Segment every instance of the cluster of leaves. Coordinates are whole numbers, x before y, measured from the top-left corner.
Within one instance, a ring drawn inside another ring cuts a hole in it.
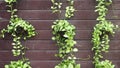
[[[66,11],[65,16],[66,18],[70,18],[74,16],[75,9],[74,6],[74,0],[66,0],[69,2],[69,6],[66,7]]]
[[[74,46],[76,43],[77,42],[73,40],[75,35],[75,27],[68,22],[69,21],[63,20],[56,20],[54,23],[54,25],[52,27],[53,32],[52,32],[54,36],[54,37],[51,38],[54,40],[56,40],[57,44],[59,47],[59,54],[56,55],[61,58],[65,58],[69,53],[78,51],[76,47],[75,49]]]
[[[60,10],[62,6],[62,3],[58,0],[51,0],[51,1],[53,5],[52,7],[51,5],[51,8],[54,14],[56,12],[61,12],[61,10]]]
[[[111,3],[112,5],[112,1],[110,0],[96,0],[99,4],[94,8],[96,8],[95,12],[98,12],[98,16],[99,15],[97,19],[97,21],[103,21],[107,19],[105,18],[108,11],[108,9],[106,7],[110,5]]]
[[[118,27],[117,24],[115,27],[111,22],[103,21],[101,22],[103,23],[96,24],[95,28],[94,26],[93,39],[92,37],[93,46],[92,50],[96,51],[95,52],[95,56],[94,57],[95,61],[97,61],[101,59],[102,57],[103,59],[102,52],[108,52],[110,39],[109,40],[109,35],[114,35],[115,31]]]
[[[19,56],[21,53],[24,54],[24,51],[25,47],[21,44],[20,40],[22,39],[26,40],[26,39],[31,37],[34,36],[35,36],[35,30],[33,26],[26,21],[25,21],[20,18],[13,18],[15,19],[11,18],[10,23],[7,27],[6,29],[1,30],[2,36],[4,38],[5,33],[8,33],[12,35],[13,39],[13,44],[12,42],[13,47],[12,51],[14,56]]]
[[[104,60],[106,61],[102,61],[94,66],[97,66],[94,68],[114,68],[116,66],[112,64],[113,63],[108,60]]]
[[[93,38],[92,37],[93,47],[92,49],[95,53],[95,55],[93,59],[94,59],[95,67],[96,68],[112,68],[115,66],[111,65],[111,64],[112,63],[107,60],[108,61],[100,61],[103,57],[102,52],[108,52],[110,39],[109,36],[112,35],[112,37],[115,33],[115,31],[118,27],[118,25],[114,25],[109,21],[107,21],[105,17],[106,17],[107,11],[108,11],[107,6],[111,4],[113,2],[110,0],[105,1],[107,0],[95,0],[98,2],[98,6],[97,4],[95,12],[98,12],[98,16],[99,15],[97,19],[97,21],[100,23],[96,24],[95,28],[94,26],[94,31],[92,36]],[[110,67],[105,66],[107,67],[103,66],[107,64],[109,64],[108,66]]]
[[[19,60],[17,61],[11,61],[11,63],[7,65],[5,65],[5,68],[33,68],[31,67],[29,62],[24,62],[23,60]]]
[[[5,0],[5,2],[10,4],[16,2],[16,0]]]
[[[68,59],[67,60],[63,60],[61,63],[54,67],[57,68],[80,68],[80,64],[76,64],[75,61],[76,60],[72,60]]]
[[[67,0],[69,4],[66,8],[65,17],[69,19],[70,18],[74,16],[75,9],[74,6],[74,0]],[[54,14],[56,12],[61,12],[61,8],[63,3],[61,2],[59,1],[61,0],[51,0],[51,1],[53,5],[52,7],[51,5],[51,8]]]

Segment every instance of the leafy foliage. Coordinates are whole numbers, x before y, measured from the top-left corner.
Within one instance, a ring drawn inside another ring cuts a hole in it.
[[[54,23],[53,21],[52,30],[53,35],[52,40],[55,40],[56,41],[59,48],[59,53],[55,55],[58,57],[62,58],[64,60],[59,64],[54,67],[56,68],[80,68],[80,65],[75,63],[76,58],[73,53],[79,51],[77,50],[79,49],[75,48],[74,47],[76,43],[76,41],[74,41],[75,31],[75,27],[72,25],[66,20],[56,20]],[[67,7],[66,5],[66,9],[65,16],[66,18],[64,19],[68,19],[74,16],[75,9],[74,6],[74,0],[67,0],[65,1],[69,3]],[[52,0],[50,1],[54,4],[53,5],[51,8],[53,11],[53,13],[58,12],[62,13],[61,12],[61,10],[60,10],[62,6],[62,2],[59,2],[62,0]]]
[[[108,11],[107,6],[108,6],[113,2],[110,0],[105,1],[107,0],[95,0],[98,2],[98,6],[97,4],[95,12],[98,12],[98,16],[97,20],[99,23],[95,25],[92,37],[93,37],[92,40],[93,44],[93,48],[92,49],[95,53],[95,55],[93,59],[94,59],[95,67],[96,68],[114,68],[114,64],[113,66],[110,61],[106,60],[104,61],[100,61],[103,57],[102,53],[104,52],[108,52],[110,39],[109,36],[112,35],[112,37],[115,33],[115,31],[118,27],[118,25],[114,25],[109,21],[105,20],[107,19],[105,18]],[[109,67],[106,66],[107,63]]]
[[[103,58],[102,53],[103,52],[108,52],[110,39],[109,40],[109,35],[113,35],[115,33],[115,29],[119,28],[118,27],[117,25],[115,26],[110,22],[105,21],[103,22],[95,25],[97,26],[94,27],[93,38],[92,37],[93,46],[92,50],[96,51],[95,52],[95,56],[94,57],[95,61],[97,61],[101,59],[99,58]]]
[[[72,60],[68,59],[67,60],[63,60],[61,63],[54,67],[57,68],[80,68],[80,64],[76,64],[75,61],[76,60]]]
[[[74,16],[74,12],[75,10],[73,6],[67,6],[66,9],[65,17],[68,18],[72,18],[70,17]]]
[[[73,48],[76,43],[73,39],[74,39],[75,33],[75,27],[73,25],[69,24],[69,22],[65,20],[56,20],[54,23],[54,25],[52,27],[53,32],[52,32],[54,36],[55,37],[52,37],[53,40],[57,40],[56,41],[59,47],[59,54],[57,54],[58,57],[65,58],[67,55],[68,54],[72,52],[77,51],[77,48]]]
[[[62,6],[62,3],[58,0],[51,0],[51,1],[53,5],[52,7],[51,5],[51,8],[54,14],[56,12],[61,12],[61,10],[60,10]]]
[[[26,51],[27,47],[23,46],[20,41],[23,39],[25,40],[34,36],[35,36],[36,32],[35,34],[35,29],[30,23],[26,21],[21,18],[20,18],[15,14],[17,11],[17,9],[13,9],[14,4],[18,1],[16,0],[3,0],[8,4],[6,5],[9,9],[8,8],[7,12],[11,13],[11,17],[9,22],[9,26],[8,24],[6,29],[5,27],[2,31],[1,29],[1,36],[4,38],[6,36],[6,32],[7,33],[11,35],[13,39],[13,44],[12,42],[13,47],[12,51],[14,56],[20,56],[23,58],[21,60],[15,61],[11,61],[11,63],[7,65],[5,65],[5,68],[31,68],[30,63],[26,57],[25,59],[25,49]]]
[[[96,64],[96,67],[94,68],[114,68],[116,66],[112,64],[109,60],[104,60],[106,61],[101,61],[100,63]]]
[[[10,4],[16,2],[16,0],[5,0],[5,2]]]
[[[66,2],[70,3],[68,4],[70,5],[66,6],[65,17],[69,19],[70,18],[74,16],[75,9],[74,6],[74,0],[66,0]],[[53,12],[53,13],[58,12],[62,13],[61,12],[61,8],[63,3],[59,0],[51,0],[51,1],[53,5],[52,4],[51,8]]]
[[[22,39],[27,40],[25,39],[30,38],[34,36],[35,36],[35,28],[30,24],[28,24],[30,23],[26,21],[21,19],[22,18],[20,18],[15,14],[17,11],[17,9],[13,9],[13,3],[16,3],[16,0],[5,0],[6,4],[7,2],[7,7],[11,8],[8,10],[7,11],[11,13],[11,17],[9,23],[11,23],[7,26],[8,27],[2,30],[1,31],[1,35],[4,39],[6,33],[10,34],[13,38],[13,44],[12,42],[13,47],[12,51],[14,56],[24,55],[25,53],[25,49],[27,48],[23,46],[20,41]]]
[[[14,56],[17,56],[21,54],[21,53],[24,54],[25,47],[21,44],[20,40],[22,39],[26,40],[26,39],[31,37],[34,36],[35,36],[35,30],[33,26],[26,21],[25,21],[20,18],[16,18],[11,20],[10,19],[10,24],[8,25],[6,29],[4,29],[1,31],[3,39],[6,32],[7,33],[8,33],[12,35],[13,39],[13,44],[12,42],[13,47],[12,51]]]
[[[69,2],[69,6],[66,7],[66,11],[65,16],[66,18],[70,18],[74,16],[75,9],[74,6],[74,0],[66,0]]]
[[[33,68],[31,67],[29,62],[25,62],[21,60],[17,60],[19,61],[11,61],[11,63],[7,65],[5,65],[5,68]]]

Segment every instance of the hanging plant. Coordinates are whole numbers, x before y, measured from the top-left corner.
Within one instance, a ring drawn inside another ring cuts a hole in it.
[[[8,10],[7,11],[11,13],[11,17],[9,22],[10,24],[6,27],[8,28],[6,28],[2,30],[1,29],[1,34],[4,39],[6,33],[10,34],[13,38],[13,44],[12,42],[13,47],[12,51],[14,56],[24,55],[25,53],[25,49],[27,48],[23,46],[20,41],[21,41],[21,39],[27,40],[25,39],[30,38],[34,36],[35,36],[35,28],[30,24],[28,23],[30,22],[28,22],[24,20],[23,20],[16,15],[15,14],[17,11],[17,9],[13,9],[13,3],[16,3],[16,0],[6,0],[4,1],[8,4],[7,7],[11,8]]]
[[[53,32],[52,32],[54,36],[55,37],[51,37],[53,38],[51,39],[56,41],[59,48],[59,52],[60,53],[56,54],[56,56],[61,58],[64,59],[61,63],[55,66],[55,68],[69,68],[71,66],[74,68],[80,68],[80,64],[76,64],[75,62],[76,58],[73,54],[73,53],[79,51],[77,50],[79,49],[75,48],[74,47],[76,43],[77,42],[73,40],[75,35],[75,27],[72,25],[66,20],[56,20],[53,25],[52,28]]]
[[[59,64],[54,67],[56,68],[80,68],[80,64],[78,64],[74,61],[77,59],[74,55],[74,52],[77,52],[78,50],[79,49],[75,48],[74,47],[76,43],[76,41],[74,41],[75,31],[75,26],[71,25],[67,20],[56,20],[54,23],[53,21],[52,30],[53,35],[52,40],[55,40],[57,43],[58,48],[59,46],[59,50],[58,54],[54,55],[60,58],[62,58],[61,64],[60,62]],[[65,15],[66,19],[68,19],[72,17],[73,15],[74,17],[74,12],[75,10],[73,6],[74,4],[74,0],[67,0],[67,1],[69,4],[70,5],[66,7],[66,11]],[[60,7],[61,9],[62,3],[58,0],[59,1],[53,0],[50,1],[53,3],[53,6],[51,7],[53,11],[53,13],[55,12],[59,12],[57,11],[61,12]]]
[[[36,32],[35,33],[35,28],[28,22],[24,20],[23,19],[18,17],[15,13],[17,12],[17,9],[13,9],[13,5],[16,4],[17,0],[5,0],[6,4],[7,2],[7,7],[10,8],[6,11],[10,13],[11,13],[10,22],[9,20],[9,25],[6,26],[8,27],[2,30],[1,31],[1,35],[3,38],[7,35],[4,35],[7,33],[11,35],[13,39],[13,44],[12,42],[13,47],[12,52],[14,56],[20,56],[22,57],[21,60],[15,61],[11,61],[11,63],[7,65],[5,65],[5,68],[31,68],[29,60],[26,58],[25,57],[25,52],[27,48],[28,47],[26,47],[21,44],[21,40],[25,40],[34,36],[35,36]]]
[[[109,21],[105,20],[107,19],[105,18],[108,11],[107,6],[108,6],[113,2],[110,0],[105,1],[107,0],[95,0],[98,2],[98,6],[97,4],[95,12],[98,12],[98,16],[97,20],[99,23],[95,25],[92,37],[93,37],[92,40],[93,44],[93,48],[92,49],[95,53],[95,54],[93,58],[94,60],[95,68],[114,68],[115,66],[108,60],[104,60],[102,61],[100,60],[104,58],[102,53],[104,52],[108,52],[110,39],[109,36],[112,35],[112,37],[115,33],[115,31],[118,27],[118,25],[114,25]]]
[[[61,58],[66,58],[64,57],[68,56],[68,54],[74,52],[74,51],[78,51],[78,49],[76,48],[74,48],[74,46],[76,43],[77,42],[73,40],[75,35],[75,27],[68,22],[69,21],[63,20],[56,20],[53,25],[52,28],[53,32],[52,32],[54,36],[53,38],[52,36],[52,40],[56,40],[57,44],[59,48],[59,54],[56,55]]]
[[[13,47],[12,51],[14,56],[18,56],[22,54],[23,56],[25,53],[25,51],[23,51],[27,48],[23,46],[20,41],[21,41],[21,39],[27,40],[25,39],[30,38],[33,36],[35,36],[35,30],[33,26],[26,21],[25,21],[20,18],[16,18],[11,20],[9,25],[8,25],[6,29],[4,29],[1,31],[3,39],[6,32],[7,33],[8,33],[12,35],[13,39],[13,44],[12,42]]]

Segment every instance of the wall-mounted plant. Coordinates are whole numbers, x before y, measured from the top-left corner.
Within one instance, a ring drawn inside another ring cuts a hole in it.
[[[20,41],[21,41],[21,39],[27,40],[25,39],[30,38],[33,36],[35,36],[35,28],[30,24],[26,21],[25,21],[20,18],[15,18],[11,20],[9,25],[8,25],[6,29],[4,29],[1,31],[3,39],[5,34],[5,33],[9,33],[13,38],[13,44],[12,42],[13,47],[12,51],[14,56],[18,56],[22,54],[24,55],[26,53],[24,51],[26,47],[23,46]]]
[[[17,17],[19,16],[15,14],[17,11],[18,10],[13,8],[14,4],[16,4],[17,0],[6,0],[4,1],[8,4],[6,5],[9,9],[8,8],[7,12],[11,13],[10,21],[9,22],[9,26],[8,24],[6,29],[5,27],[2,31],[1,29],[1,35],[3,38],[7,35],[4,35],[7,33],[12,36],[13,40],[13,44],[12,42],[13,47],[12,51],[14,56],[20,56],[22,57],[21,60],[15,61],[10,61],[12,62],[8,65],[5,65],[5,68],[31,68],[30,63],[26,57],[25,59],[25,50],[28,48],[26,47],[21,44],[21,40],[25,40],[32,37],[36,35],[35,29],[30,23],[26,21],[21,18]]]
[[[54,36],[55,37],[51,37],[53,38],[51,39],[56,41],[59,48],[59,53],[55,55],[57,56],[63,59],[64,59],[61,63],[55,66],[55,68],[65,68],[63,67],[68,68],[72,66],[74,68],[80,68],[80,64],[76,64],[75,62],[76,58],[73,53],[79,51],[77,50],[79,49],[75,48],[74,47],[76,43],[76,41],[74,41],[75,31],[75,27],[72,25],[66,20],[56,20],[52,26],[52,28],[53,32],[52,32]]]
[[[73,40],[75,35],[75,27],[72,25],[66,20],[56,20],[52,26],[52,28],[53,32],[52,32],[54,36],[54,37],[51,38],[54,40],[56,40],[57,44],[59,48],[59,54],[57,54],[58,57],[65,58],[67,56],[69,55],[67,54],[74,52],[74,51],[78,51],[76,47],[75,49],[74,46],[76,43],[77,42]]]
[[[107,0],[95,0],[98,2],[98,6],[97,4],[95,12],[98,12],[98,18],[96,19],[99,23],[95,25],[92,37],[94,38],[92,38],[93,48],[92,49],[95,53],[93,58],[94,60],[95,68],[114,68],[115,66],[108,60],[101,60],[104,58],[102,53],[104,52],[108,52],[109,46],[110,48],[109,44],[110,40],[109,36],[112,35],[112,37],[115,33],[115,31],[118,27],[118,25],[113,25],[112,22],[106,20],[106,15],[108,11],[107,6],[108,6],[113,2],[110,0],[105,1]]]
[[[74,4],[74,0],[66,0],[66,2],[70,3],[67,5],[70,5],[66,7],[65,17],[67,17],[63,20],[56,20],[54,23],[53,21],[52,30],[53,35],[52,40],[55,40],[57,43],[58,48],[59,46],[59,50],[58,54],[56,54],[57,57],[62,58],[61,64],[60,62],[59,64],[54,67],[57,68],[80,68],[80,64],[78,64],[74,61],[77,59],[73,53],[79,51],[77,50],[79,49],[75,48],[74,47],[76,43],[76,41],[74,41],[75,31],[75,26],[71,25],[66,19],[69,19],[74,16],[74,10],[75,12]],[[55,12],[59,12],[57,11],[61,12],[60,7],[61,9],[62,3],[61,4],[60,0],[56,1],[57,0],[51,0],[51,1],[53,4],[54,5],[50,8],[53,10],[53,14]]]
[[[14,56],[18,56],[22,54],[23,56],[25,52],[23,51],[27,48],[23,46],[20,41],[21,41],[21,39],[27,40],[26,39],[31,37],[34,36],[35,36],[35,28],[30,24],[28,24],[30,23],[26,21],[21,19],[22,18],[20,18],[15,14],[17,11],[17,9],[13,9],[13,4],[17,2],[16,0],[5,0],[6,4],[7,2],[7,7],[11,8],[8,10],[7,11],[11,13],[11,17],[9,23],[11,23],[7,26],[8,27],[2,30],[1,31],[1,35],[4,39],[4,37],[6,33],[10,34],[13,38],[13,44],[12,42],[13,47],[12,51]]]

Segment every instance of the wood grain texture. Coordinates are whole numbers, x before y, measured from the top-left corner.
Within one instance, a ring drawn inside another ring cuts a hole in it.
[[[19,1],[15,7],[19,9],[18,10],[17,14],[21,17],[27,21],[28,21],[35,27],[37,34],[36,36],[27,40],[26,41],[22,40],[21,41],[23,45],[28,47],[29,49],[26,54],[26,58],[27,57],[30,59],[32,68],[54,68],[55,65],[59,63],[61,59],[58,58],[54,56],[57,52],[58,48],[55,41],[52,41],[51,39],[53,35],[52,34],[51,27],[53,23],[56,19],[62,19],[64,18],[65,10],[66,5],[67,7],[67,3],[65,0],[61,0],[63,1],[63,7],[61,8],[62,12],[61,14],[53,14],[50,8],[52,4],[50,1],[51,0],[19,0]],[[94,54],[91,50],[92,46],[91,40],[92,36],[93,28],[98,22],[96,21],[97,15],[94,11],[96,3],[95,0],[75,0],[75,5],[74,5],[77,11],[75,12],[75,16],[73,17],[69,20],[68,21],[76,27],[76,32],[75,39],[77,42],[78,43],[74,46],[77,47],[79,50],[79,52],[74,54],[79,58],[81,58],[80,60],[76,60],[78,61],[76,62],[81,64],[81,68],[94,68],[94,66],[92,62],[92,58]],[[13,57],[12,53],[11,52],[12,47],[11,42],[12,44],[12,37],[8,34],[5,35],[7,36],[3,39],[4,38],[0,38],[0,68],[4,68],[4,65],[9,63],[12,60],[16,60],[20,58],[21,57]],[[109,53],[104,53],[104,58],[107,59],[111,60],[116,66],[115,68],[120,68],[120,31],[117,31],[114,37],[111,36],[110,39],[111,39]],[[120,0],[113,0],[113,4],[109,7],[108,7],[110,10],[106,18],[112,22],[112,23],[120,26]],[[0,30],[7,27],[7,24],[9,24],[8,19],[9,21],[10,14],[6,12],[7,7],[4,5],[7,4],[3,1],[5,0],[0,0]],[[89,59],[85,60],[82,59],[88,58],[89,56]]]

